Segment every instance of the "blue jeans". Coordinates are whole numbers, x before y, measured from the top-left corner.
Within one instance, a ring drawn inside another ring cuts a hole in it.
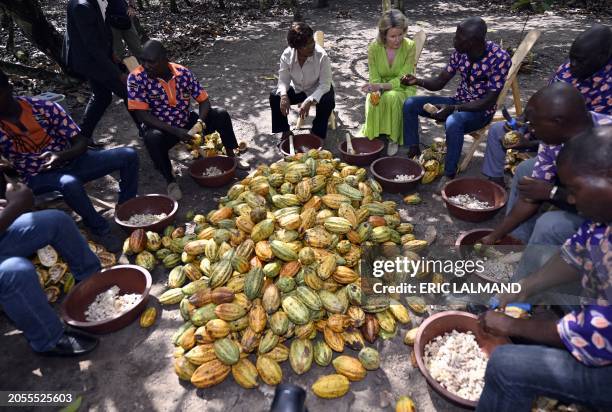
[[[482,170],[483,174],[488,177],[504,177],[504,170],[506,154],[506,149],[503,145],[503,139],[506,132],[504,128],[504,122],[494,122],[489,128],[487,138],[485,154]]]
[[[556,252],[563,242],[568,238],[575,233],[585,219],[576,214],[561,210],[556,210],[534,215],[523,223],[512,232],[511,235],[526,244],[533,245],[552,245],[556,247]],[[519,198],[518,183],[526,176],[531,176],[537,158],[531,158],[520,163],[512,180],[510,191],[506,208],[506,214],[508,215]]]
[[[485,386],[475,412],[530,412],[533,401],[539,396],[546,396],[567,403],[577,403],[611,411],[612,405],[612,366],[598,367],[587,367],[576,360],[567,350],[535,345],[504,345],[495,349],[488,362],[485,377]]]
[[[77,282],[100,270],[100,263],[97,257],[90,249],[71,217],[59,210],[46,210],[20,215],[0,237],[0,304],[8,316],[25,335],[33,350],[40,352],[53,348],[63,333],[63,324],[48,303],[45,295],[41,288],[35,268],[27,258],[35,253],[38,249],[50,244],[68,264]]]
[[[138,155],[134,149],[126,147],[100,151],[88,151],[74,160],[64,167],[39,174],[28,179],[28,184],[35,194],[42,194],[58,190],[63,196],[66,203],[83,218],[84,223],[95,235],[104,235],[110,231],[109,223],[96,211],[86,193],[83,184],[102,177],[119,169],[120,177],[120,190],[118,202],[120,204],[136,196],[138,187]]]
[[[492,118],[492,114],[486,115],[484,111],[479,112],[455,112],[447,118],[445,123],[446,135],[447,152],[445,164],[445,175],[452,176],[456,175],[458,163],[461,155],[465,134],[478,130],[486,126]],[[453,98],[434,96],[419,96],[409,98],[404,102],[403,111],[403,125],[404,143],[409,146],[418,145],[420,141],[418,132],[419,116],[430,117],[428,113],[423,110],[423,104],[430,103],[436,105],[447,105],[456,103]]]

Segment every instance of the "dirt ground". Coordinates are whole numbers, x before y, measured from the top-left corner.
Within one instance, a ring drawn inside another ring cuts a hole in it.
[[[100,347],[89,356],[76,359],[48,359],[33,355],[22,335],[0,314],[0,390],[68,390],[82,395],[84,404],[81,410],[103,411],[128,410],[166,411],[176,410],[231,411],[268,411],[275,389],[262,383],[257,390],[240,389],[231,378],[211,389],[199,390],[179,381],[173,372],[171,335],[182,322],[177,308],[164,309],[154,328],[143,330],[135,323],[121,331],[102,337]],[[192,68],[210,94],[213,105],[225,107],[232,116],[238,139],[247,142],[250,149],[245,156],[253,165],[273,162],[280,158],[271,132],[268,95],[277,82],[271,78],[276,73],[279,57],[285,46],[285,34],[289,21],[260,21],[215,39],[201,56],[194,56],[191,61],[176,60]],[[342,0],[342,14],[336,0],[329,9],[305,11],[307,21],[326,34],[326,48],[333,62],[338,129],[330,132],[325,146],[334,152],[345,131],[357,132],[364,119],[364,96],[358,89],[367,77],[367,46],[375,37],[380,1]],[[449,403],[430,389],[419,372],[410,365],[410,350],[398,335],[394,340],[376,343],[382,359],[381,369],[368,373],[366,380],[351,384],[351,392],[341,399],[323,402],[308,391],[307,406],[310,411],[392,411],[397,398],[402,395],[411,395],[420,411],[454,411],[462,409]],[[448,1],[411,1],[407,7],[411,34],[419,27],[426,31],[428,38],[417,69],[420,75],[435,73],[444,67],[452,48],[452,37],[457,23],[467,16],[480,15],[488,22],[490,39],[515,48],[519,41],[526,17],[503,13],[471,2],[467,6]],[[557,66],[565,60],[572,38],[595,21],[579,14],[559,15],[553,12],[529,18],[524,30],[539,29],[544,32],[534,48],[535,56],[531,73],[519,76],[523,101],[546,82]],[[97,128],[98,139],[110,147],[129,145],[137,147],[140,154],[140,193],[164,193],[164,181],[153,168],[138,136],[120,102],[115,101]],[[449,216],[440,197],[433,193],[433,184],[418,189],[425,200],[420,206],[406,206],[397,195],[387,197],[398,201],[402,218],[416,224],[418,234],[433,225],[438,233],[437,244],[451,246],[460,232],[473,227],[492,227],[499,219],[476,225],[456,220]],[[196,185],[186,173],[188,161],[182,152],[174,154],[185,198],[180,203],[180,217],[188,210],[207,211],[214,207],[214,198],[224,195],[227,187],[209,191]],[[294,375],[286,361],[283,365],[284,381],[309,388],[319,375],[331,373],[333,369],[316,367],[303,376]],[[117,188],[116,179],[109,177],[95,183],[92,190],[103,199],[114,202]],[[443,128],[423,120],[424,143],[443,138]],[[154,273],[153,295],[159,296],[164,290],[165,274],[159,267]],[[479,175],[484,147],[480,147],[467,175]],[[78,119],[83,109],[69,100],[67,104]],[[453,82],[441,94],[452,95],[457,82]],[[471,141],[467,137],[465,147],[469,147]]]

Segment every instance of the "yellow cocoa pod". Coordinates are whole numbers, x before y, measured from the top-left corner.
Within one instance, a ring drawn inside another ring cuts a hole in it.
[[[437,171],[426,171],[421,181],[421,183],[426,184],[428,184],[434,181],[438,174],[437,175]]]
[[[214,351],[214,347],[212,343],[197,345],[187,352],[184,355],[187,360],[194,365],[198,366],[202,364],[213,360],[217,358]]]
[[[214,359],[214,360],[204,363],[197,368],[191,377],[191,381],[194,386],[198,388],[207,388],[220,383],[228,376],[231,370],[230,366],[223,364],[219,359]]]
[[[406,332],[406,334],[404,338],[404,343],[411,346],[414,345],[419,328],[417,327]]]
[[[282,380],[282,371],[278,363],[269,357],[264,355],[257,358],[256,365],[257,370],[261,378],[266,384],[274,386],[279,384]]]
[[[239,362],[232,366],[231,371],[235,381],[242,387],[247,389],[254,388],[258,386],[257,377],[258,379],[258,373],[256,368],[251,361],[245,358],[239,360]]]
[[[142,314],[140,318],[140,326],[144,328],[147,328],[153,325],[156,319],[157,315],[157,311],[155,307],[148,307]]]
[[[395,410],[397,412],[416,412],[415,404],[414,403],[410,397],[406,396],[403,396],[398,399]]]
[[[367,371],[359,360],[360,359],[355,358],[345,355],[341,355],[332,361],[332,364],[336,372],[347,377],[351,381],[359,381],[365,378]]]
[[[179,378],[179,379],[184,380],[190,380],[196,370],[196,366],[190,363],[185,357],[182,356],[175,358],[173,363],[175,372]]]
[[[340,374],[333,374],[318,378],[316,382],[312,385],[311,389],[319,398],[330,399],[341,397],[345,395],[349,391],[350,383],[346,377]]]
[[[400,303],[394,300],[392,300],[389,307],[389,310],[395,319],[402,324],[408,324],[411,320],[408,309]]]

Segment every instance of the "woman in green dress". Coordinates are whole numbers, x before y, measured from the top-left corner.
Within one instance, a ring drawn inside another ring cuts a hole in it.
[[[405,86],[399,82],[403,75],[415,73],[415,42],[405,37],[408,25],[406,17],[399,10],[391,9],[384,13],[379,22],[379,34],[377,40],[370,44],[368,51],[369,83],[363,86],[362,90],[367,93],[365,114],[366,122],[362,129],[362,134],[370,139],[374,139],[382,135],[387,135],[389,140],[387,155],[393,155],[397,153],[399,145],[403,144],[403,121],[402,108],[405,99],[416,94],[416,88],[412,86]]]

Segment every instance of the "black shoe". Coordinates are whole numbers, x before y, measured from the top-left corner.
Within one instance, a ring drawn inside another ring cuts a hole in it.
[[[504,177],[488,177],[488,180],[499,185],[503,188],[506,188],[506,185]]]
[[[72,329],[67,329],[53,349],[44,352],[40,352],[41,355],[55,357],[66,357],[83,355],[92,351],[96,348],[99,342],[99,339],[87,333]]]
[[[421,155],[421,153],[419,145],[411,145],[407,153],[407,157],[410,159],[417,157]]]
[[[123,241],[118,237],[111,233],[103,235],[99,235],[91,234],[91,240],[103,246],[108,251],[112,253],[116,253],[122,250],[123,245]]]
[[[102,150],[104,149],[104,145],[103,144],[94,142],[92,138],[88,139],[87,147],[92,150]]]

